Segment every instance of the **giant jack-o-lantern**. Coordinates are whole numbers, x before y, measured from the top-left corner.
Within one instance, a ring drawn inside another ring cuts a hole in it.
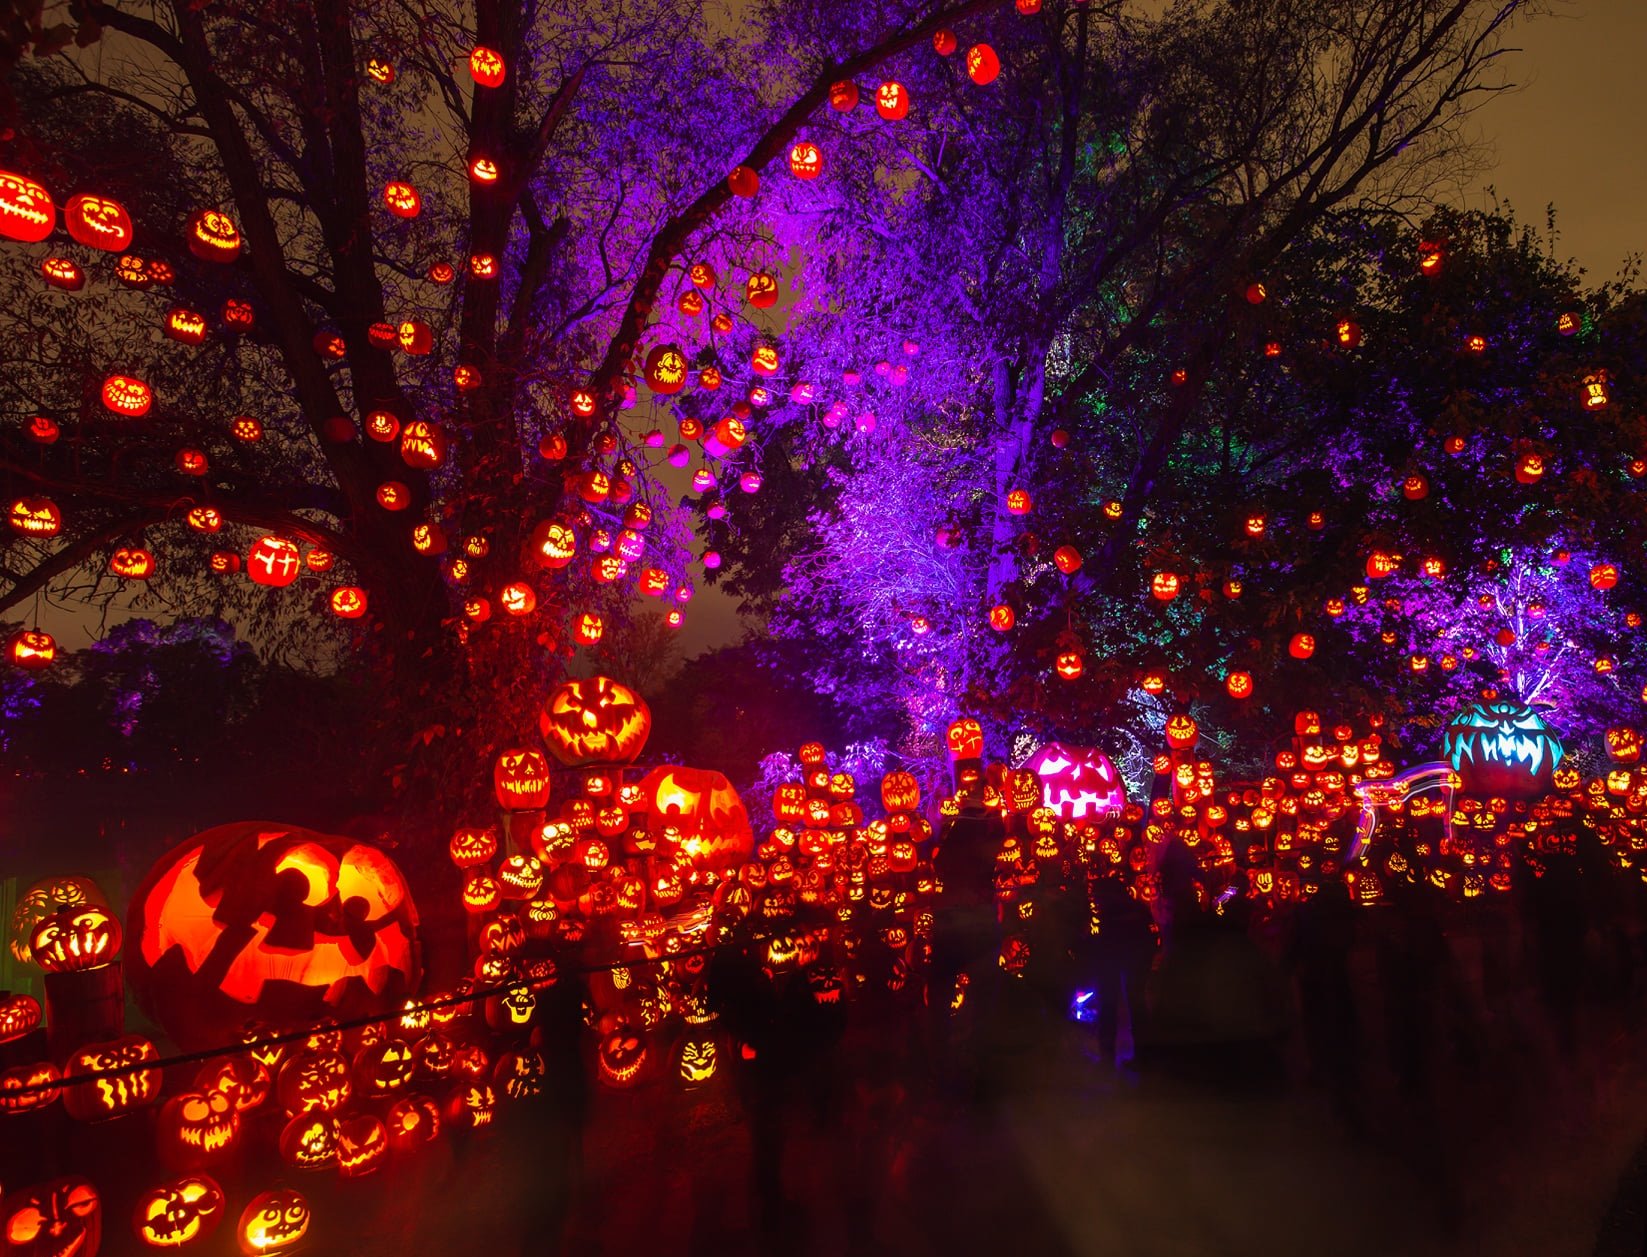
[[[3,1204],[3,1251],[10,1257],[96,1257],[101,1237],[101,1203],[94,1185],[84,1177],[72,1176],[57,1179],[5,1197]]]
[[[1094,748],[1072,747],[1054,741],[1039,750],[1022,766],[1039,779],[1042,805],[1052,809],[1066,820],[1078,820],[1120,811],[1125,805],[1124,786],[1112,763],[1103,752]]]
[[[1443,754],[1460,777],[1464,791],[1473,796],[1510,799],[1537,797],[1552,790],[1552,775],[1565,753],[1555,733],[1536,710],[1512,699],[1477,703],[1463,709],[1448,724],[1443,741]]]
[[[562,764],[573,767],[597,763],[632,763],[643,750],[650,730],[651,712],[637,692],[604,676],[568,680],[551,695],[540,712],[540,730],[549,749]]]
[[[649,828],[655,836],[667,825],[679,830],[681,855],[697,867],[731,867],[749,860],[755,847],[749,819],[734,786],[720,772],[665,764],[652,770],[641,780],[639,810],[648,814]]]
[[[417,990],[420,974],[416,911],[402,873],[382,850],[354,840],[273,823],[243,822],[206,830],[165,853],[134,895],[127,928],[126,972],[139,999],[182,1046],[193,1047],[228,1041],[249,1018],[278,1026],[360,1016],[401,1003]]]

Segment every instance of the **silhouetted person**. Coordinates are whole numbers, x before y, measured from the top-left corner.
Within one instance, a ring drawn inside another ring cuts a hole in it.
[[[933,1052],[940,1062],[953,1063],[955,1017],[951,1013],[963,974],[968,980],[963,999],[971,1006],[969,1019],[975,1026],[988,1012],[984,991],[993,985],[999,945],[994,869],[1005,831],[998,814],[984,808],[977,795],[964,796],[960,813],[949,821],[941,832],[933,862],[935,874],[943,888],[934,905],[934,927],[928,989],[928,1010]]]
[[[1377,944],[1377,966],[1385,1011],[1387,1044],[1391,1069],[1405,1094],[1414,1098],[1427,1095],[1433,1062],[1440,988],[1448,959],[1447,941],[1432,896],[1424,885],[1405,886],[1392,886],[1390,910]]]
[[[1543,876],[1527,879],[1526,902],[1534,952],[1534,966],[1542,1000],[1548,1013],[1557,1045],[1563,1056],[1572,1057],[1576,1044],[1578,1002],[1585,974],[1584,941],[1589,925],[1579,864],[1575,857],[1558,855],[1548,859]]]
[[[1148,1040],[1146,985],[1155,954],[1155,940],[1149,908],[1131,894],[1118,876],[1105,876],[1096,882],[1091,892],[1100,927],[1088,950],[1094,959],[1093,976],[1097,989],[1096,1029],[1101,1053],[1114,1064],[1120,1064],[1117,1046],[1121,1011],[1125,1007],[1133,1045],[1133,1065],[1140,1064],[1141,1045]]]
[[[1339,1115],[1354,1129],[1362,1125],[1356,1103],[1359,1080],[1360,1046],[1359,1024],[1349,964],[1356,937],[1356,911],[1341,880],[1329,880],[1297,909],[1288,959],[1297,981],[1300,1012],[1313,1074],[1329,1088]]]

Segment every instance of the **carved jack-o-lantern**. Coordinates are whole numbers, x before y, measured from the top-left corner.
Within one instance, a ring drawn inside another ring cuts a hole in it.
[[[152,1042],[138,1034],[123,1037],[81,1048],[69,1057],[64,1072],[65,1089],[64,1104],[71,1116],[83,1121],[95,1121],[116,1116],[153,1102],[160,1095],[161,1071],[146,1064],[160,1059]],[[78,1076],[115,1070],[128,1071],[75,1083]]]
[[[1098,749],[1072,747],[1056,742],[1039,749],[1023,766],[1040,780],[1040,803],[1067,820],[1085,819],[1119,811],[1125,806],[1124,786],[1110,760]]]
[[[147,414],[152,406],[153,394],[148,384],[137,378],[114,373],[106,378],[101,389],[101,398],[105,407],[116,414],[127,417],[141,417]]]
[[[753,834],[742,802],[729,781],[719,772],[669,765],[654,768],[640,783],[640,809],[648,814],[649,828],[656,834],[667,828],[679,834],[680,858],[698,867],[732,867],[748,859],[753,850]]]
[[[384,204],[395,216],[408,219],[417,217],[421,210],[421,196],[412,184],[402,181],[391,181],[385,185],[383,193]]]
[[[549,799],[550,771],[547,757],[537,748],[513,747],[500,752],[494,764],[494,791],[499,806],[509,810],[534,810],[543,808]]]
[[[348,839],[277,824],[241,823],[207,829],[162,856],[133,897],[128,923],[127,973],[141,1003],[185,1047],[225,1042],[248,1017],[278,1025],[357,1016],[401,1003],[418,985],[417,914],[404,878],[389,857],[374,847]]]
[[[981,758],[983,751],[983,734],[980,722],[974,718],[962,718],[953,722],[949,727],[947,733],[947,745],[951,758],[957,760]]]
[[[200,210],[190,218],[185,230],[186,241],[191,253],[204,261],[225,263],[234,261],[238,256],[241,246],[241,234],[233,221],[226,213],[213,209]]]
[[[43,1108],[56,1101],[61,1096],[61,1073],[50,1060],[35,1063],[16,1066],[0,1071],[0,1114],[29,1112]]]
[[[221,1223],[226,1213],[226,1199],[222,1189],[215,1179],[203,1174],[194,1174],[163,1183],[142,1193],[138,1198],[133,1214],[132,1228],[140,1243],[149,1248],[176,1249],[192,1246],[211,1235]]]
[[[1178,713],[1168,718],[1165,728],[1165,734],[1169,746],[1175,749],[1187,749],[1193,747],[1197,741],[1199,732],[1197,723],[1188,714]]]
[[[130,245],[133,233],[131,220],[125,208],[113,199],[83,193],[70,197],[64,208],[64,221],[69,234],[77,243],[105,251],[120,252]]]
[[[52,197],[45,187],[23,176],[0,170],[0,236],[25,243],[35,243],[45,239],[55,227],[56,212]]]
[[[403,462],[412,467],[422,469],[432,469],[441,466],[445,461],[447,450],[447,438],[443,429],[435,422],[423,419],[412,419],[401,429],[400,452]]]
[[[630,763],[641,753],[650,730],[651,712],[637,692],[604,676],[567,681],[551,695],[540,713],[540,730],[549,749],[562,764],[572,767],[598,763]]]
[[[343,1178],[362,1177],[378,1170],[387,1156],[388,1148],[387,1128],[382,1120],[371,1114],[361,1114],[339,1122],[337,1156],[337,1167]]]
[[[41,1008],[39,1003],[32,995],[22,992],[0,995],[0,1045],[19,1038],[39,1027],[41,1023]]]
[[[501,54],[487,46],[476,46],[471,52],[468,63],[471,75],[477,85],[485,88],[494,89],[502,85],[506,76],[506,64]]]
[[[23,629],[11,635],[7,643],[7,657],[13,665],[29,670],[39,670],[48,667],[55,660],[56,644],[52,635],[37,629]]]
[[[252,582],[272,587],[284,587],[296,580],[303,568],[298,544],[287,539],[269,535],[258,540],[248,552],[246,571]]]
[[[624,1088],[634,1085],[639,1079],[647,1061],[647,1045],[640,1029],[624,1017],[608,1013],[597,1022],[595,1054],[597,1076],[602,1083],[615,1088]]]
[[[814,180],[823,172],[824,160],[822,152],[816,144],[803,141],[792,145],[789,156],[789,164],[792,175],[803,180]]]
[[[241,1126],[240,1113],[230,1095],[222,1091],[181,1093],[166,1101],[160,1112],[157,1134],[162,1158],[172,1168],[181,1171],[198,1169],[223,1156],[238,1143]]]
[[[1637,762],[1640,758],[1643,746],[1643,739],[1640,730],[1630,726],[1612,726],[1605,731],[1606,750],[1615,763],[1628,764]]]
[[[654,347],[648,354],[644,366],[644,373],[649,389],[660,395],[673,395],[683,388],[688,376],[688,364],[685,356],[678,346],[671,344],[663,344]]]
[[[1448,724],[1443,740],[1443,754],[1460,775],[1465,792],[1478,797],[1513,799],[1538,797],[1551,789],[1551,776],[1565,753],[1554,732],[1537,711],[1517,701],[1501,700],[1474,704],[1464,709]]]
[[[875,100],[876,111],[883,119],[897,121],[907,116],[910,105],[909,91],[901,84],[891,80],[881,83],[877,90]]]
[[[126,579],[144,580],[153,574],[155,567],[155,558],[153,553],[145,548],[137,546],[116,548],[109,557],[108,570],[113,574]]]
[[[62,517],[60,509],[51,499],[45,497],[23,496],[14,500],[8,513],[8,523],[13,531],[26,536],[47,537],[57,535],[61,531]]]
[[[18,1257],[95,1257],[101,1240],[101,1201],[91,1181],[71,1175],[5,1197],[0,1204],[0,1216],[4,1217],[3,1237],[5,1253]]]
[[[82,904],[60,910],[35,924],[29,939],[29,950],[35,962],[47,973],[63,973],[89,970],[106,966],[118,956],[122,940],[119,924],[104,907],[93,904]]]
[[[242,1253],[249,1257],[272,1257],[293,1251],[300,1245],[308,1231],[311,1215],[307,1200],[298,1192],[287,1188],[261,1192],[252,1198],[241,1215],[237,1230],[237,1238]]]
[[[40,266],[41,276],[49,286],[72,292],[80,291],[85,285],[85,273],[76,262],[68,258],[52,256],[42,259]]]

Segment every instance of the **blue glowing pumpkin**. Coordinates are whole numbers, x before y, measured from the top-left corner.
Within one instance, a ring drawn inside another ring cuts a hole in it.
[[[1550,791],[1553,773],[1565,753],[1555,733],[1536,710],[1518,701],[1502,700],[1472,704],[1459,712],[1449,724],[1444,735],[1443,754],[1460,777],[1464,791],[1477,797],[1532,798]]]

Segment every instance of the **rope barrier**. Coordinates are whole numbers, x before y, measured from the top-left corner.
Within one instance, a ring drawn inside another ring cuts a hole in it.
[[[539,980],[517,979],[463,993],[414,1002],[394,1012],[315,1024],[305,1028],[269,1035],[235,1045],[216,1047],[61,1077],[54,1081],[27,1085],[0,1090],[0,1103],[92,1082],[209,1061],[223,1057],[243,1055],[261,1048],[282,1046],[305,1041],[316,1033],[339,1032],[400,1021],[408,1014],[467,1004],[526,988],[535,992],[548,989],[561,981],[619,969],[648,966],[700,955],[709,955],[735,944],[727,943],[687,949],[659,957],[586,964]],[[736,945],[764,942],[778,935],[767,933],[739,939]],[[887,918],[913,917],[913,910],[886,913]],[[829,926],[808,927],[829,936]]]

